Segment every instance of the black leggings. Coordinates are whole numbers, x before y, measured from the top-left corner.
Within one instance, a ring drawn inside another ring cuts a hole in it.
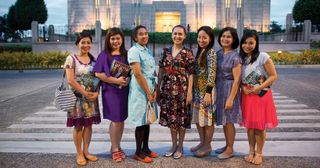
[[[144,125],[142,126],[136,127],[135,131],[136,147],[136,153],[138,154],[142,152],[146,153],[150,153],[151,152],[148,145],[149,140],[150,126],[151,125]]]

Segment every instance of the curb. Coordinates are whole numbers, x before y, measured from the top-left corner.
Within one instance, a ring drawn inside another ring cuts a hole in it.
[[[320,68],[320,65],[319,64],[316,64],[312,65],[275,65],[276,68]]]

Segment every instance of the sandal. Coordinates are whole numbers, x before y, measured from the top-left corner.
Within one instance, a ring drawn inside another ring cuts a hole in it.
[[[77,165],[82,166],[86,166],[87,164],[87,162],[85,158],[83,160],[81,159],[80,161],[79,157],[76,157],[76,161]]]
[[[255,156],[252,162],[250,162],[256,165],[261,165],[263,161],[263,159],[262,154],[256,153],[255,152]]]
[[[89,155],[84,155],[85,158],[90,161],[94,162],[98,160],[98,157],[94,156],[96,155],[87,154]]]
[[[126,158],[126,154],[124,152],[120,147],[119,149],[122,154],[122,159],[125,159]]]
[[[190,150],[191,152],[195,152],[200,149],[202,145],[198,144],[198,145],[191,148]]]
[[[244,157],[244,160],[247,162],[252,163],[252,162],[254,159],[255,152],[254,151],[250,151],[248,155]]]
[[[118,163],[122,161],[122,155],[121,151],[117,150],[119,151],[116,151],[112,152],[112,159],[116,162]]]

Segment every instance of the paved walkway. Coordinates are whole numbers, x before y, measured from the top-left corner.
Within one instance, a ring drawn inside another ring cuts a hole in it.
[[[305,105],[278,93],[274,93],[274,98],[279,118],[280,123],[278,127],[267,132],[267,139],[264,150],[264,156],[311,156],[320,157],[320,111],[316,109],[312,109]],[[11,125],[7,128],[0,131],[0,152],[13,153],[25,152],[26,153],[75,153],[75,150],[72,139],[72,128],[66,128],[65,123],[66,113],[58,110],[52,105],[51,105],[25,118],[20,122]],[[91,146],[92,153],[102,155],[109,154],[110,142],[108,131],[109,121],[103,120],[101,124],[93,126],[93,134]],[[171,143],[170,138],[170,134],[168,129],[157,124],[151,125],[150,142],[150,147],[161,155],[169,148]],[[243,155],[247,153],[248,147],[246,132],[245,128],[236,126],[237,130],[235,146],[236,155]],[[134,128],[126,124],[123,138],[122,147],[129,155],[133,155],[135,147],[134,132]],[[189,150],[193,146],[197,144],[199,139],[195,125],[191,129],[187,131],[184,145],[185,147],[185,155],[192,155]],[[225,144],[222,127],[216,127],[214,136],[213,143],[213,148],[221,147]],[[213,151],[211,155],[216,156]]]

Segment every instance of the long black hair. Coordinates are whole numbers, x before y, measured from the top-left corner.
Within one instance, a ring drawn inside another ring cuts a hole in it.
[[[201,54],[200,62],[200,66],[203,67],[207,64],[207,61],[206,56],[209,49],[213,48],[215,39],[215,37],[211,27],[207,26],[203,26],[198,29],[197,33],[198,35],[200,31],[203,31],[209,36],[210,40],[209,44],[208,45],[205,49],[202,55]],[[202,49],[199,45],[198,43],[198,49],[196,55],[196,59],[198,58],[202,50]]]
[[[236,29],[235,29],[231,27],[226,27],[222,29],[220,35],[219,33],[218,42],[220,46],[222,46],[221,43],[221,38],[224,32],[229,31],[230,31],[232,38],[233,36],[233,41],[231,45],[232,50],[233,49],[236,49],[239,45],[239,37],[238,37]]]
[[[113,50],[111,46],[110,41],[111,36],[118,35],[118,34],[120,35],[122,39],[122,43],[120,47],[120,53],[123,61],[125,61],[127,58],[127,50],[125,48],[125,40],[123,32],[118,28],[117,27],[113,27],[109,29],[105,39],[105,49],[104,49],[106,53],[108,53],[111,57],[111,54]]]
[[[81,32],[77,37],[76,42],[75,40],[75,45],[78,45],[83,38],[89,38],[91,43],[92,43],[92,37],[89,33],[85,32]],[[88,55],[91,61],[95,61],[95,58],[89,51]]]
[[[242,36],[240,44],[240,54],[239,54],[241,57],[244,63],[245,61],[245,59],[247,55],[244,51],[242,47],[242,45],[247,39],[251,37],[255,39],[256,41],[256,45],[253,51],[252,52],[251,58],[249,63],[251,64],[256,61],[260,53],[259,48],[259,39],[256,33],[252,32],[247,32],[249,33],[246,33]]]

